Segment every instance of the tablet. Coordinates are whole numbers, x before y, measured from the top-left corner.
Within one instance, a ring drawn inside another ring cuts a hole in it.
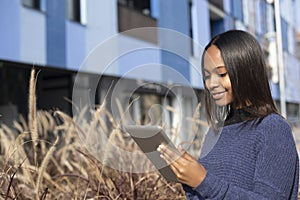
[[[166,162],[165,160],[160,157],[160,153],[157,150],[158,146],[163,143],[167,145],[175,150],[177,150],[177,149],[174,144],[173,144],[160,126],[133,125],[129,125],[124,127],[125,131],[129,133],[133,139],[144,153],[145,153],[148,158],[153,164],[163,177],[168,181],[174,182],[178,182],[176,175],[174,173]]]

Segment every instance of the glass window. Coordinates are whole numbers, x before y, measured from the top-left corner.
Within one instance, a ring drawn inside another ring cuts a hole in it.
[[[273,5],[269,4],[267,4],[266,7],[266,27],[267,25],[266,30],[268,32],[274,32],[275,30],[275,17],[274,19],[275,14],[274,12]]]
[[[87,1],[85,0],[67,0],[67,15],[68,19],[72,20],[73,21],[78,22],[82,24],[86,24],[87,23],[86,8]]]
[[[130,8],[132,8],[138,11],[139,11],[145,15],[151,15],[150,0],[118,0],[119,3]]]
[[[287,103],[287,110],[288,120],[292,126],[296,126],[298,127],[300,123],[299,116],[299,104],[295,103]]]
[[[193,12],[195,12],[195,9],[193,8],[193,4],[192,0],[190,0],[188,6],[189,4],[189,14],[188,12],[189,16],[189,35],[192,40],[191,41],[191,55],[194,55],[194,45],[193,38],[194,40],[193,31],[194,31],[193,28]]]
[[[150,0],[118,0],[118,31],[121,32],[125,32],[126,35],[129,36],[143,40],[148,42],[156,44],[158,43],[157,32],[155,31],[148,31],[147,33],[139,34],[134,33],[125,31],[129,30],[142,27],[157,27],[157,23],[156,19],[152,16],[151,15],[150,4]]]
[[[41,10],[41,4],[40,0],[22,0],[22,5],[28,7],[39,10]]]
[[[227,26],[227,23],[233,19],[227,15],[226,15],[222,1],[210,0],[209,9],[210,21],[210,25],[211,31],[210,29],[211,37],[211,38],[220,33],[225,31],[225,29],[232,29]]]

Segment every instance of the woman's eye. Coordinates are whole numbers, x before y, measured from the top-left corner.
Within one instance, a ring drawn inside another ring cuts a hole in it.
[[[223,73],[220,73],[219,76],[221,77],[225,77],[227,74],[227,72]]]

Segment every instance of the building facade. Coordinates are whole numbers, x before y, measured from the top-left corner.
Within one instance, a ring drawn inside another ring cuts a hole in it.
[[[37,91],[39,109],[60,109],[72,114],[72,107],[66,99],[74,100],[74,85],[77,85],[77,96],[83,95],[86,100],[91,99],[93,104],[100,104],[110,91],[112,86],[119,86],[118,98],[126,106],[125,100],[130,93],[129,101],[132,103],[131,116],[140,123],[145,123],[150,120],[149,109],[155,105],[165,104],[175,108],[180,108],[183,113],[179,115],[159,107],[154,107],[154,111],[164,115],[163,121],[170,127],[182,123],[191,128],[189,123],[182,122],[181,115],[193,116],[198,104],[203,86],[202,79],[199,67],[202,49],[214,35],[230,29],[237,29],[246,30],[253,34],[260,42],[265,52],[270,74],[270,82],[274,99],[280,105],[280,94],[276,46],[274,8],[274,2],[269,0],[110,0],[50,0],[18,0],[14,1],[4,0],[0,2],[0,45],[0,58],[1,90],[0,111],[2,121],[9,121],[21,113],[27,113],[27,84],[31,67],[35,66],[40,69]],[[299,15],[300,0],[280,0],[285,90],[284,89],[287,108],[287,116],[291,123],[295,124],[299,123],[300,79],[299,41],[300,25]],[[93,89],[92,96],[86,93]],[[134,96],[140,97],[135,101]]]

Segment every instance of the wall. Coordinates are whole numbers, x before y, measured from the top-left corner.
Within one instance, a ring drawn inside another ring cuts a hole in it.
[[[46,42],[47,50],[46,48],[47,56],[47,65],[63,68],[65,68],[66,64],[66,25],[65,21],[66,15],[66,1],[56,0],[50,0],[52,1],[47,1],[46,9],[47,9],[46,32],[47,33]]]
[[[45,13],[40,11],[25,7],[21,6],[20,19],[20,56],[19,58],[22,62],[42,65],[46,65],[46,24]]]
[[[85,50],[86,44],[86,39],[85,41],[86,35],[86,30],[85,26],[81,25],[80,23],[67,20],[66,21],[66,42],[66,65],[65,67],[72,70],[78,70],[82,64],[86,56],[86,48]]]
[[[1,46],[0,51],[0,59],[4,59],[16,61],[17,59],[19,62],[20,52],[20,28],[21,30],[20,21],[20,6],[21,6],[19,1],[3,0],[1,1],[0,2],[0,23],[1,27],[0,36],[0,42]]]

